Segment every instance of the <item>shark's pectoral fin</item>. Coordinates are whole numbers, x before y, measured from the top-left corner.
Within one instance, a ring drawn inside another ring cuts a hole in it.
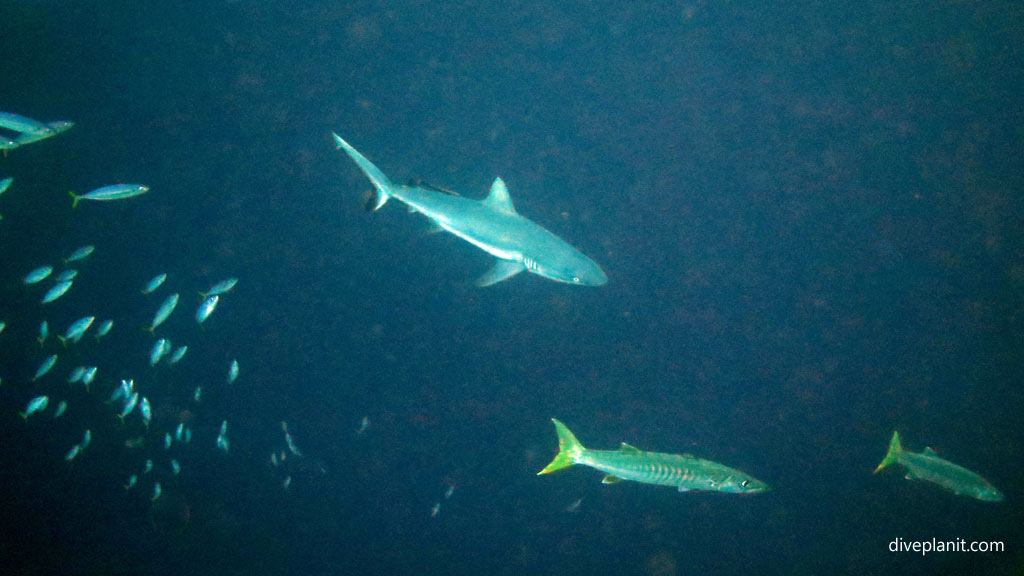
[[[498,260],[490,270],[476,281],[477,286],[483,287],[492,285],[507,279],[521,272],[525,269],[524,265],[519,261],[507,260]]]

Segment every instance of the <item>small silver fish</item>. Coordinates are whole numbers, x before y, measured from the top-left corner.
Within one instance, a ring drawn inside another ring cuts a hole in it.
[[[60,418],[66,411],[68,406],[66,401],[60,401],[55,410],[53,417],[55,419]]]
[[[290,487],[292,480],[291,476],[289,474],[284,480],[282,484],[285,491],[288,491]]]
[[[131,474],[129,477],[127,485],[125,487],[126,490],[130,490],[137,484],[138,478],[136,474]]]
[[[237,360],[232,360],[229,370],[227,381],[228,385],[234,383],[237,378],[239,374],[239,365]]]
[[[150,458],[145,461],[144,467],[143,474],[149,473],[153,468],[153,462]]]
[[[126,380],[122,379],[119,386],[112,394],[106,403],[110,404],[120,399],[127,399],[133,391],[134,385],[134,380]]]
[[[42,122],[23,116],[14,113],[4,112],[0,112],[0,127],[15,132],[33,134],[47,134],[54,130]]]
[[[149,401],[147,397],[142,397],[140,401],[140,405],[139,407],[142,418],[145,425],[148,428],[152,418],[152,413],[151,406]]]
[[[110,404],[122,398],[127,398],[130,393],[124,385],[124,381],[122,379],[122,385],[115,389],[111,396],[106,403]]]
[[[162,492],[161,484],[157,481],[154,485],[154,491],[152,496],[151,501],[156,501],[161,496]]]
[[[174,293],[167,297],[161,305],[154,316],[152,323],[147,329],[151,332],[168,318],[175,308],[179,299],[179,293]]]
[[[71,384],[76,383],[81,381],[86,371],[87,367],[85,366],[78,366],[72,370],[68,377],[68,383]]]
[[[228,454],[230,447],[230,443],[227,437],[228,424],[226,420],[222,421],[222,422],[218,436],[216,440],[216,444],[217,448]]]
[[[360,427],[356,430],[356,435],[359,436],[366,432],[366,431],[370,426],[370,420],[368,416],[364,416],[360,423]]]
[[[13,182],[13,177],[7,177],[0,181],[0,194],[3,194],[10,186]]]
[[[165,338],[162,338],[153,344],[150,354],[150,365],[155,366],[170,350],[172,346],[169,340]]]
[[[74,122],[66,121],[45,122],[46,132],[38,132],[34,133],[28,132],[24,132],[13,141],[18,146],[22,146],[52,137],[69,129],[74,126]]]
[[[53,354],[45,359],[40,365],[37,370],[31,381],[36,381],[47,373],[53,368],[57,361],[57,355]]]
[[[180,464],[175,460],[173,458],[170,462],[173,474],[176,476],[179,475],[181,468]]]
[[[68,191],[73,200],[72,208],[76,207],[78,202],[82,200],[103,201],[109,201],[129,198],[141,195],[149,191],[147,186],[136,184],[118,184],[101,187],[82,195],[77,195],[72,191]]]
[[[91,443],[92,436],[91,434],[91,430],[86,429],[83,436],[83,441],[81,442],[81,446],[83,450],[87,448]]]
[[[48,406],[49,400],[49,396],[42,395],[34,398],[28,402],[25,412],[18,413],[27,421],[28,417],[36,413],[44,410]]]
[[[165,433],[164,440],[164,446],[165,450],[169,450],[172,447],[173,443],[173,439],[170,433]]]
[[[138,403],[139,395],[136,391],[127,398],[124,406],[119,416],[123,420],[134,410]]]
[[[215,309],[219,300],[219,295],[213,295],[206,298],[201,304],[197,310],[196,315],[196,319],[198,324],[205,322]]]
[[[188,349],[188,345],[184,345],[176,349],[169,359],[169,364],[175,364],[179,362],[185,355]]]
[[[53,266],[45,265],[37,268],[29,272],[24,278],[23,283],[29,285],[38,283],[48,277],[53,271]]]
[[[61,337],[62,342],[70,341],[73,343],[78,343],[95,320],[95,316],[87,316],[77,320],[68,327],[63,337]]]
[[[162,273],[150,279],[145,286],[142,291],[145,295],[153,292],[159,288],[163,284],[167,277],[167,273]]]
[[[285,437],[286,443],[290,452],[296,456],[301,457],[302,455],[301,451],[297,447],[293,440],[292,436],[286,432]]]
[[[71,262],[82,260],[86,258],[94,252],[95,246],[91,245],[87,245],[81,247],[77,249],[68,257],[64,261],[65,264]]]
[[[78,270],[74,269],[65,269],[61,273],[54,278],[57,283],[72,280],[76,278],[78,274]]]
[[[233,277],[219,282],[213,285],[208,291],[201,293],[204,298],[218,295],[226,293],[233,289],[233,287],[238,283],[238,278]]]
[[[39,335],[37,338],[37,340],[42,347],[49,335],[49,326],[47,321],[43,320],[40,324],[39,329]]]
[[[78,456],[81,451],[81,446],[76,444],[66,454],[64,459],[69,462],[74,460]]]
[[[49,303],[55,301],[66,293],[71,287],[73,282],[71,280],[67,280],[58,283],[51,288],[44,296],[40,303]]]
[[[82,376],[81,381],[87,391],[89,391],[89,387],[95,378],[98,370],[97,366],[91,366],[87,367]]]
[[[114,322],[111,318],[101,323],[97,330],[95,337],[98,340],[103,337],[107,335],[111,330],[114,324]]]

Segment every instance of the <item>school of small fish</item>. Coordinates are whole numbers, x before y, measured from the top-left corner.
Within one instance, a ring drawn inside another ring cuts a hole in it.
[[[97,405],[102,405],[120,424],[115,427],[106,426],[107,432],[125,436],[116,443],[137,456],[138,467],[124,471],[128,491],[151,478],[149,492],[151,501],[159,499],[185,469],[181,463],[194,437],[203,438],[200,387],[186,389],[185,394],[169,395],[167,385],[158,384],[156,371],[182,361],[189,347],[183,344],[174,349],[169,338],[162,334],[179,301],[179,293],[173,293],[163,300],[148,323],[130,315],[116,319],[119,324],[144,328],[138,346],[150,348],[148,370],[140,370],[128,377],[126,363],[103,369],[89,361],[99,351],[103,341],[113,330],[115,318],[99,320],[96,314],[78,315],[63,309],[41,307],[40,312],[48,315],[32,326],[10,327],[9,333],[19,328],[23,333],[34,337],[39,354],[34,372],[25,375],[7,374],[6,395],[29,396],[19,413],[26,423],[39,427],[41,434],[55,426],[52,420],[66,421],[81,406],[81,412],[94,412]],[[72,276],[62,273],[54,275],[55,268],[47,263],[29,271],[21,279],[22,290],[31,293],[45,292],[41,304],[57,303],[72,285],[87,285],[89,272]],[[215,303],[235,286],[238,278],[228,278],[207,291],[218,293],[205,299],[200,320],[180,322],[174,332],[175,340],[189,338],[191,330],[209,319],[215,306],[207,304],[212,297]],[[80,461],[93,441],[94,428],[85,428],[78,442],[62,449],[61,456],[68,462]],[[86,269],[86,261],[97,247],[87,244],[59,261],[66,266],[72,262]],[[209,436],[209,445],[227,453],[230,447],[227,420],[221,419],[219,434]],[[161,274],[158,281],[149,281],[139,301],[138,311],[143,314],[154,302],[146,295],[159,289],[168,275]],[[238,377],[238,361],[234,360],[227,368],[230,382]],[[67,322],[67,327],[50,339],[51,323],[61,325]],[[172,410],[157,410],[156,397],[165,398]],[[301,456],[289,433],[286,438],[294,456]],[[53,375],[66,365],[66,377]],[[149,344],[144,332],[150,332],[156,339]],[[51,276],[56,281],[51,287],[43,284]],[[218,379],[213,378],[207,386],[218,386]],[[47,411],[52,406],[52,414],[47,418]],[[8,327],[3,321],[0,331]],[[86,339],[91,329],[93,338]]]
[[[198,339],[199,331],[217,323],[215,311],[227,306],[240,279],[231,275],[205,286],[188,286],[169,273],[138,277],[136,285],[115,298],[103,298],[118,304],[104,309],[80,309],[67,298],[68,293],[91,293],[90,279],[104,273],[90,268],[103,246],[85,244],[20,273],[11,284],[26,297],[15,313],[0,303],[0,327],[5,343],[18,338],[30,339],[27,373],[0,373],[0,405],[17,412],[34,433],[52,437],[52,456],[77,467],[96,447],[93,441],[125,452],[129,458],[103,457],[116,462],[133,462],[121,471],[125,492],[142,494],[153,503],[184,484],[177,479],[189,473],[189,464],[204,451],[230,458],[236,435],[246,446],[253,431],[234,427],[225,416],[232,394],[242,394],[239,359],[207,361],[211,358],[233,358],[224,346],[191,347],[185,342]],[[21,134],[11,138],[0,137],[0,144],[5,156],[17,148],[55,136],[75,125],[71,122],[40,122],[12,113],[0,112],[0,129]],[[70,191],[73,209],[82,201],[107,202],[136,198],[150,190],[142,184],[113,184],[80,195]],[[271,463],[282,476],[281,485],[286,492],[294,488],[291,469],[284,461],[304,456],[286,422],[282,422],[284,447],[273,449]],[[197,364],[223,366],[216,372],[196,381],[192,375],[175,379],[188,357],[204,355]],[[139,353],[128,358],[104,351],[109,342],[125,343]],[[187,300],[185,294],[200,295],[192,318],[176,312]],[[12,188],[14,178],[0,178],[0,196]],[[29,315],[33,305],[39,315],[27,326],[23,319]],[[207,401],[204,391],[213,391],[215,401]],[[66,445],[56,438],[71,439]]]

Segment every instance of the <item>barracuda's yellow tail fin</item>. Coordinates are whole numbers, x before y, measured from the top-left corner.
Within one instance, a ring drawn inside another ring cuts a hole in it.
[[[553,417],[552,421],[556,427],[559,443],[559,451],[551,463],[538,473],[538,475],[550,473],[574,465],[578,460],[580,456],[585,449],[568,428],[563,423]]]
[[[894,431],[887,453],[882,462],[878,465],[874,471],[876,473],[893,463],[897,462],[898,458],[902,451],[901,443],[899,438],[898,431]]]

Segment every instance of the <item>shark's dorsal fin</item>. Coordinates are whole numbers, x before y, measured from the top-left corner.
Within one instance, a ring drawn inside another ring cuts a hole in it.
[[[619,449],[619,452],[631,454],[639,454],[642,452],[634,446],[627,444],[629,443],[622,442]]]
[[[495,210],[504,212],[514,214],[515,210],[506,186],[500,177],[494,180],[488,196],[483,201],[484,204]]]
[[[622,478],[615,476],[611,474],[607,474],[602,480],[602,484],[613,484],[622,481]]]
[[[923,449],[923,454],[936,456],[938,455],[936,451],[933,448],[929,447],[925,447],[924,451]]]
[[[499,259],[491,269],[476,281],[477,287],[483,287],[492,285],[507,279],[523,271],[525,267],[522,262],[511,260],[505,260]]]
[[[696,459],[698,458],[691,453],[685,452],[687,453],[683,453],[680,455],[684,458],[691,459]]]

